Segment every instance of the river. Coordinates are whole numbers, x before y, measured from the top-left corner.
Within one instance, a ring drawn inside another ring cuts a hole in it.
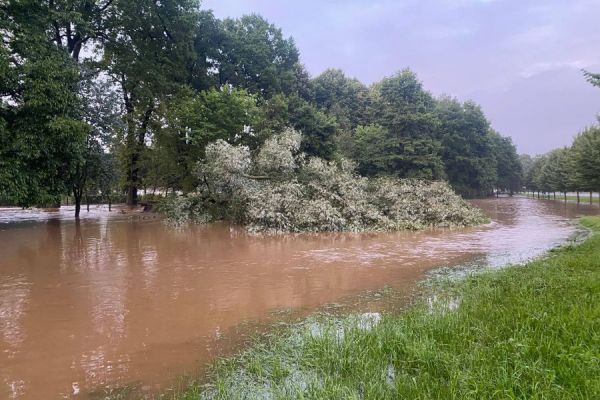
[[[313,310],[320,306],[387,285],[410,289],[432,269],[471,262],[493,266],[522,261],[536,256],[568,239],[577,230],[572,218],[585,214],[598,214],[598,207],[516,197],[473,201],[492,218],[491,224],[473,228],[415,232],[344,234],[317,234],[274,236],[252,236],[237,228],[222,224],[174,229],[142,214],[130,215],[93,208],[76,224],[68,207],[59,211],[0,209],[0,398],[46,399],[63,398],[86,398],[104,388],[132,385],[143,393],[157,393],[171,386],[181,374],[193,372],[223,352],[222,337],[235,337],[236,330],[246,321],[273,321],[275,311],[292,309]]]

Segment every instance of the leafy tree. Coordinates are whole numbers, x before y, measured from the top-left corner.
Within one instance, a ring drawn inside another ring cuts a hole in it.
[[[75,202],[75,217],[79,217],[83,196],[95,196],[102,192],[106,192],[106,186],[104,182],[108,176],[116,175],[116,171],[109,173],[105,168],[116,167],[112,162],[112,154],[110,163],[106,162],[108,157],[105,153],[111,149],[115,132],[123,129],[121,117],[122,113],[122,105],[119,92],[115,90],[114,82],[104,76],[100,76],[94,71],[86,70],[79,84],[79,95],[83,106],[82,119],[88,126],[88,131],[80,159],[71,175],[70,181]]]
[[[227,19],[222,22],[222,30],[224,35],[218,67],[219,83],[245,88],[251,92],[268,98],[278,93],[290,94],[296,86],[296,80],[298,76],[298,67],[299,53],[293,38],[284,38],[282,31],[259,15],[254,14],[235,19]]]
[[[337,150],[336,134],[337,126],[335,118],[296,94],[289,96],[279,94],[261,102],[260,107],[260,115],[256,127],[256,132],[259,136],[258,144],[272,135],[282,131],[289,126],[303,133],[302,150],[308,155],[321,157],[330,160],[334,158]]]
[[[577,175],[576,180],[580,189],[591,191],[595,191],[600,189],[600,127],[595,126],[585,130],[576,136],[572,146],[575,170]]]
[[[335,137],[337,126],[335,118],[323,112],[313,105],[298,96],[292,96],[288,101],[288,120],[290,125],[301,132],[302,132],[304,139],[302,143],[302,151],[311,156],[315,156],[323,158],[327,160],[331,160],[336,152],[336,144]]]
[[[568,154],[566,149],[556,149],[547,154],[545,161],[542,167],[540,179],[544,188],[549,192],[557,192],[566,193],[569,188],[569,173]]]
[[[382,140],[383,153],[378,156],[380,163],[385,168],[377,173],[392,174],[401,177],[410,177],[430,179],[438,179],[444,177],[443,164],[440,154],[441,148],[439,140],[435,137],[438,122],[435,113],[435,102],[431,94],[423,90],[422,84],[417,78],[415,74],[407,69],[395,75],[384,79],[372,87],[373,122],[385,128],[386,133]]]
[[[523,154],[519,155],[519,157],[520,162],[523,175],[523,183],[528,189],[529,187],[529,182],[527,181],[527,177],[532,167],[533,163],[533,158],[528,154]]]
[[[584,75],[588,81],[589,82],[593,85],[599,87],[600,87],[600,73],[592,73],[588,71],[584,71]]]
[[[6,26],[10,38],[3,49],[3,75],[8,77],[7,81],[3,80],[2,121],[0,128],[4,130],[0,144],[2,196],[21,206],[31,206],[37,204],[56,204],[62,194],[68,191],[70,174],[79,162],[87,130],[87,125],[80,121],[81,109],[76,90],[79,74],[78,66],[68,55],[47,41],[44,26],[35,25],[39,13],[33,11],[31,23],[23,21]]]
[[[343,141],[343,149],[345,154],[358,163],[358,170],[362,175],[369,176],[384,175],[391,171],[394,166],[389,164],[390,158],[388,154],[388,150],[385,146],[386,140],[388,136],[388,131],[380,125],[375,124],[364,126],[358,126],[352,136]]]
[[[531,190],[538,193],[539,198],[539,192],[546,190],[542,177],[542,172],[544,165],[546,161],[546,156],[542,155],[535,157],[526,177],[526,181],[527,181]]]
[[[112,77],[118,82],[123,98],[126,126],[123,139],[122,152],[123,168],[126,174],[127,204],[132,205],[137,203],[137,192],[140,181],[140,162],[149,138],[152,118],[161,103],[181,90],[192,79],[190,66],[196,59],[194,51],[194,36],[197,22],[198,2],[194,0],[173,0],[160,2],[152,0],[122,0],[115,3],[116,11],[109,20],[109,32],[105,40],[103,64]]]
[[[221,21],[214,17],[212,11],[201,10],[198,14],[198,18],[193,36],[193,49],[195,53],[195,57],[191,64],[191,73],[192,73],[190,85],[195,89],[199,91],[220,87],[218,70],[219,66],[219,62],[225,39],[225,35],[223,31]]]
[[[373,180],[357,175],[354,171],[354,164],[345,160],[328,162],[318,157],[308,157],[300,152],[301,134],[291,128],[271,137],[254,153],[246,146],[233,146],[221,139],[207,146],[205,159],[199,169],[204,184],[197,195],[171,198],[165,205],[168,217],[176,223],[193,220],[206,221],[225,218],[246,226],[253,231],[287,232],[320,231],[359,231],[369,229],[393,230],[402,229],[415,229],[432,226],[463,226],[481,222],[485,219],[481,213],[468,205],[443,182],[403,181],[389,178]]]
[[[517,153],[516,147],[513,143],[511,138],[507,137],[503,137],[496,132],[492,130],[489,133],[492,142],[493,154],[495,160],[496,170],[495,174],[496,178],[494,185],[500,191],[508,191],[511,195],[515,192],[519,192],[522,188],[523,180],[523,167]]]
[[[341,69],[328,69],[312,81],[315,103],[319,107],[335,117],[340,128],[344,131],[350,131],[360,125],[366,124],[368,120],[368,111],[370,99],[368,88],[356,79],[347,78]]]
[[[2,173],[4,196],[11,198],[16,204],[27,206],[38,204],[56,204],[61,194],[68,192],[74,183],[84,160],[86,138],[90,130],[82,119],[82,105],[77,89],[80,78],[80,54],[84,47],[104,34],[104,22],[113,2],[109,0],[105,2],[48,1],[14,0],[3,3],[1,29],[3,33],[3,44],[0,52],[3,102],[2,113],[4,132],[0,146],[0,153],[3,160]]]
[[[471,102],[461,103],[454,99],[445,97],[439,100],[436,105],[436,113],[439,120],[438,133],[442,148],[441,154],[447,179],[458,192],[469,196],[478,196],[490,194],[497,180],[498,160],[494,151],[502,151],[501,137],[495,133],[490,134],[490,126],[479,106]]]
[[[204,156],[204,149],[208,143],[221,139],[233,144],[243,144],[256,147],[259,138],[254,129],[259,113],[256,96],[248,94],[246,90],[225,86],[220,89],[212,89],[198,93],[191,91],[184,91],[166,103],[160,113],[162,120],[161,126],[157,127],[151,152],[144,158],[145,170],[150,175],[145,183],[152,182],[150,186],[181,189],[185,192],[193,190],[198,184],[194,171],[196,165]]]

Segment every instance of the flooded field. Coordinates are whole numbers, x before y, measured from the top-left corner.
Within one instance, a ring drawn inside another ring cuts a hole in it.
[[[576,231],[572,219],[580,215],[599,213],[598,207],[522,198],[502,198],[474,201],[493,219],[491,224],[475,228],[419,232],[270,236],[252,236],[239,229],[222,224],[175,229],[166,227],[156,219],[143,220],[144,214],[129,215],[93,208],[77,225],[70,209],[43,211],[0,210],[0,398],[46,399],[63,398],[87,398],[91,392],[107,387],[134,385],[149,393],[156,393],[172,385],[177,376],[195,369],[218,356],[220,338],[244,321],[261,321],[269,318],[274,311],[300,308],[309,310],[363,291],[389,285],[409,289],[430,270],[474,261],[495,266],[531,258],[568,239]]]

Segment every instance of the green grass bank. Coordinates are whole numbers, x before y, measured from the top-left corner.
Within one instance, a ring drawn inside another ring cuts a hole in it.
[[[433,291],[437,296],[425,297],[408,311],[397,314],[364,314],[341,318],[317,316],[261,340],[256,345],[234,357],[218,362],[213,368],[211,384],[193,386],[173,397],[179,399],[215,398],[219,399],[600,399],[600,217],[585,217],[580,222],[594,232],[584,243],[555,249],[546,257],[522,266],[474,274],[464,279],[435,283]]]

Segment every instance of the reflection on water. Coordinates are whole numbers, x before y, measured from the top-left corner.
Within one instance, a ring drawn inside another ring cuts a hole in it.
[[[216,339],[224,332],[244,321],[265,319],[273,310],[299,307],[312,308],[364,290],[377,288],[387,284],[410,287],[430,269],[483,258],[492,266],[523,260],[536,255],[568,238],[576,229],[569,220],[581,214],[598,212],[597,208],[521,198],[503,198],[475,201],[494,219],[490,225],[460,230],[416,232],[348,234],[319,234],[270,237],[251,236],[227,225],[199,226],[176,230],[165,227],[160,222],[110,216],[106,211],[96,210],[78,225],[64,211],[48,213],[0,210],[0,397],[38,399],[83,396],[92,388],[137,382],[148,390],[158,390],[170,384],[174,377],[215,357]]]

